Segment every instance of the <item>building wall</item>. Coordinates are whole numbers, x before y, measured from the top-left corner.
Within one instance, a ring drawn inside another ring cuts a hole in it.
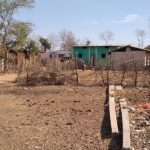
[[[96,62],[103,63],[105,64],[108,63],[109,59],[108,53],[110,49],[112,50],[118,48],[114,46],[111,47],[107,46],[88,46],[90,47],[86,46],[80,46],[78,47],[74,47],[73,50],[73,56],[74,60],[76,58],[78,58],[78,60],[82,60],[86,62],[90,61],[93,57],[95,58]]]
[[[124,66],[121,65],[126,64],[128,65],[128,67],[132,67],[133,65],[133,58],[134,60],[135,61],[138,68],[143,67],[144,67],[145,63],[146,53],[145,51],[134,51],[130,50],[128,51],[117,52],[112,52],[110,56],[110,60],[113,65],[114,68],[116,69],[120,69]]]
[[[29,57],[29,59],[25,59],[25,53],[21,51],[17,52],[17,64],[18,66],[25,65],[25,61],[27,63],[33,64],[38,61],[40,61],[36,59],[38,59],[38,56],[33,55],[35,54],[30,54]]]
[[[150,66],[150,52],[146,52],[146,59],[145,64],[146,66]]]

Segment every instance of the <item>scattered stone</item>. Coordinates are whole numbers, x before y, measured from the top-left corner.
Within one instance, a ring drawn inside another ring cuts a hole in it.
[[[69,122],[65,125],[70,126],[74,125],[70,122]]]
[[[30,104],[28,104],[28,107],[32,107],[32,105]]]
[[[76,100],[72,102],[76,103],[80,103],[80,101]]]
[[[86,112],[92,112],[92,110],[88,109],[87,108]]]
[[[45,121],[45,125],[48,125],[50,123],[46,122]]]
[[[32,103],[32,105],[36,105],[38,103]]]
[[[74,90],[70,88],[68,88],[67,87],[66,92],[73,92]]]
[[[35,149],[41,149],[41,147],[39,146],[35,146]]]

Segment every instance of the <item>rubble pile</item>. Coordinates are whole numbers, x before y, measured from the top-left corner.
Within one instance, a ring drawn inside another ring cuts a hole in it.
[[[139,149],[149,150],[150,148],[150,109],[149,111],[137,108],[134,108],[134,107],[130,105],[130,119],[131,135],[131,142],[132,146],[134,149],[138,149],[141,150]]]
[[[150,89],[146,88],[134,89],[129,88],[131,89],[125,89],[122,91],[117,91],[117,97],[120,98],[126,98],[127,103],[128,105],[130,120],[131,138],[131,142],[132,150],[150,150]]]

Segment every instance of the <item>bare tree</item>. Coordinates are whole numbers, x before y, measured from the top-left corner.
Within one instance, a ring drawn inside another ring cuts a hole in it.
[[[138,43],[138,47],[141,48],[143,48],[144,44],[144,39],[145,41],[146,34],[145,30],[139,29],[136,30],[136,35]]]
[[[91,45],[91,41],[87,40],[89,41],[86,41],[86,44],[84,45],[89,46]]]
[[[100,34],[100,39],[104,41],[106,45],[108,45],[110,41],[114,40],[114,33],[108,30],[109,31],[105,31],[101,33]]]
[[[132,54],[132,58],[134,70],[135,75],[134,73],[134,85],[137,86],[137,83],[138,73],[136,61],[133,56]]]
[[[66,50],[71,51],[73,46],[76,45],[77,45],[77,41],[73,33],[72,32],[65,29],[63,30],[59,33],[60,43],[60,48],[61,46],[62,50]]]
[[[49,42],[51,45],[51,49],[53,50],[57,50],[59,44],[59,40],[57,35],[55,33],[51,33],[48,37]]]
[[[124,82],[125,75],[127,71],[127,64],[126,63],[122,63],[121,66],[122,74],[121,81],[121,85],[123,85],[123,80]]]
[[[84,39],[79,41],[78,44],[82,46],[91,46],[93,44],[92,41],[87,38]]]
[[[145,48],[145,49],[150,50],[150,45],[147,45]]]

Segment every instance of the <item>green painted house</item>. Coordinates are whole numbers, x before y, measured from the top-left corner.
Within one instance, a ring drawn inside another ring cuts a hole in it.
[[[108,52],[114,50],[118,48],[120,46],[115,46],[109,45],[111,46],[74,46],[73,49],[73,57],[74,61],[76,58],[79,62],[79,60],[86,62],[91,62],[89,61],[94,60],[95,63],[107,64],[109,61],[109,57]]]

